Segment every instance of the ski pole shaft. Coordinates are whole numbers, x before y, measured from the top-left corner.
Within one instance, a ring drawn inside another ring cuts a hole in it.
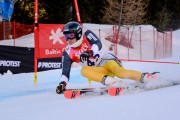
[[[147,60],[132,60],[122,59],[118,59],[124,61],[128,61],[132,62],[130,61],[135,62],[149,62],[158,63],[171,64],[180,64],[180,62],[165,62],[161,61]]]
[[[180,62],[165,62],[161,61],[147,60],[130,60],[126,59],[118,58],[118,60],[132,62],[149,62],[156,63],[169,64],[180,64]],[[105,60],[114,60],[112,59],[102,59]]]

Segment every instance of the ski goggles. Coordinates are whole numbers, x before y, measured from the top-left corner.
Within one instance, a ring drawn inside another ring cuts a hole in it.
[[[71,33],[67,34],[64,34],[64,35],[67,41],[68,40],[70,39],[71,40],[75,38],[75,33]]]

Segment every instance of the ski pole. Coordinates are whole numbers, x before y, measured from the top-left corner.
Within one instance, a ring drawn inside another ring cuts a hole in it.
[[[119,58],[116,59],[118,60],[132,62],[149,62],[156,63],[169,64],[180,64],[180,62],[165,62],[161,61],[149,60],[131,60]],[[115,60],[112,58],[108,59],[104,58],[101,59],[104,60]]]

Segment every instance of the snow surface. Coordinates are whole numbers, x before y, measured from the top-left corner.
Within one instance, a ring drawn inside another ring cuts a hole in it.
[[[113,97],[108,96],[110,95],[94,96],[84,96],[78,99],[70,100],[65,99],[63,95],[59,95],[55,93],[55,89],[59,82],[61,74],[61,70],[50,70],[52,71],[38,72],[38,85],[34,87],[33,80],[33,73],[25,73],[13,75],[9,70],[5,75],[0,75],[0,120],[180,120],[180,85],[173,86],[164,88],[141,92],[136,92],[119,96]],[[146,85],[152,87],[155,86],[167,86],[174,82],[180,83],[180,65],[176,64],[145,63],[131,62],[123,62],[124,67],[128,69],[133,69],[138,70],[143,72],[147,72],[160,71],[158,80],[149,83]],[[84,87],[95,87],[104,86],[99,83],[92,82],[92,84],[88,86],[87,80],[79,74],[82,67],[78,66],[71,69],[71,79],[67,87],[69,88]],[[168,59],[163,59],[160,61],[173,62],[180,62],[180,30],[176,30],[178,31],[173,31],[173,57]],[[26,36],[32,45],[33,37],[32,33],[28,36]]]

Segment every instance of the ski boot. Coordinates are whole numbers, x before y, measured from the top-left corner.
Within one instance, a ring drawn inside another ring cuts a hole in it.
[[[158,79],[156,78],[158,77],[154,74],[160,73],[161,72],[156,72],[150,73],[146,72],[148,73],[142,73],[142,75],[140,81],[142,83],[143,83],[150,81]]]
[[[104,76],[102,82],[102,84],[107,86],[108,87],[119,87],[121,83],[120,80],[118,80],[112,77],[108,76]]]

